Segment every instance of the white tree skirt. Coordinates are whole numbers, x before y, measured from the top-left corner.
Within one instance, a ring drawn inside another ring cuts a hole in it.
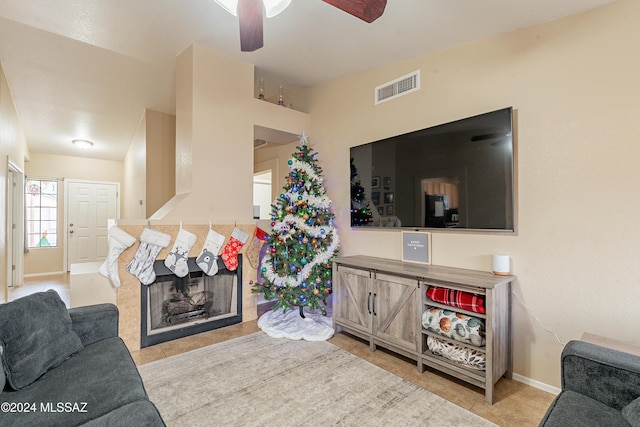
[[[298,308],[284,312],[280,309],[264,313],[258,320],[258,326],[268,335],[275,338],[287,338],[292,340],[321,341],[325,341],[332,337],[335,331],[332,326],[332,318],[328,309],[328,316],[323,316],[320,312],[314,313],[305,312],[305,318],[300,317]]]

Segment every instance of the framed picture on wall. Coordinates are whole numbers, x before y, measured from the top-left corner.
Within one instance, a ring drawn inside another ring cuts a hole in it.
[[[393,215],[393,205],[386,205],[386,215]]]
[[[384,203],[393,203],[394,201],[394,193],[392,192],[385,192],[384,195]]]
[[[380,177],[378,176],[374,176],[376,177],[372,177],[371,184],[371,188],[373,189],[380,188]]]
[[[371,200],[374,205],[379,205],[380,203],[380,192],[372,192],[372,198]]]
[[[427,232],[418,232],[402,231],[402,261],[419,263],[424,264],[431,264],[431,233]]]

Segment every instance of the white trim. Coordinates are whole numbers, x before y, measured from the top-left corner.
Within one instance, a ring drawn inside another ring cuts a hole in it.
[[[54,271],[52,272],[36,273],[26,274],[22,277],[27,278],[38,277],[45,276],[63,274],[67,274],[67,272],[65,271]]]
[[[541,390],[547,392],[557,395],[562,391],[558,388],[524,376],[514,373],[512,376],[514,380],[533,387]]]
[[[24,268],[25,230],[25,210],[24,206],[25,194],[25,175],[24,170],[7,156],[6,187],[5,186],[6,202],[6,216],[5,221],[6,237],[6,251],[5,255],[6,267],[6,284],[0,298],[4,302],[8,301],[8,291],[9,287],[14,288],[22,286],[23,282]]]

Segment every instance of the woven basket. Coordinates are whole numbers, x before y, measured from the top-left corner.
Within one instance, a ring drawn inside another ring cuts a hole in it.
[[[446,342],[430,336],[427,336],[427,347],[435,354],[456,362],[466,367],[479,370],[486,370],[486,355],[482,352],[459,345]]]

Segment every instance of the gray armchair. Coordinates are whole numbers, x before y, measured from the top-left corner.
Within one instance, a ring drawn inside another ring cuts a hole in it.
[[[540,426],[550,427],[555,426],[567,427],[572,426],[605,426],[609,427],[620,426],[640,426],[640,357],[638,356],[607,348],[583,341],[570,341],[565,347],[561,356],[561,392],[552,403],[541,422]]]

